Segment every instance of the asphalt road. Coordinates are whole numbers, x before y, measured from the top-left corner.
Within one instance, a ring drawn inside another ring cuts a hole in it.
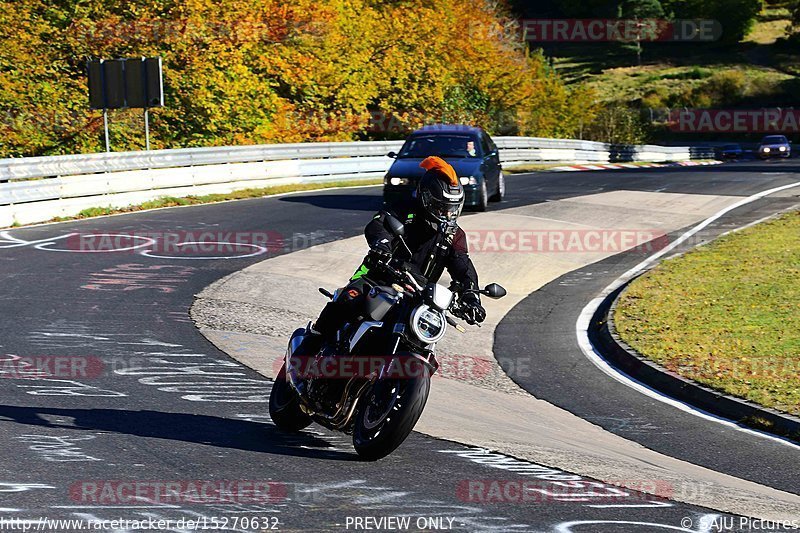
[[[11,519],[31,520],[44,531],[78,531],[78,525],[42,524],[39,519],[170,520],[161,530],[198,530],[179,520],[199,520],[210,530],[263,530],[273,526],[282,531],[322,531],[387,529],[386,523],[358,522],[357,517],[411,516],[410,530],[426,530],[438,525],[461,531],[550,531],[611,532],[664,530],[691,518],[693,532],[711,512],[581,480],[531,465],[516,465],[515,471],[500,468],[502,458],[415,434],[392,456],[375,464],[357,461],[347,438],[318,429],[293,438],[278,433],[269,421],[266,404],[271,383],[220,353],[197,332],[187,315],[195,293],[214,281],[269,255],[223,260],[208,256],[248,255],[256,248],[250,245],[199,250],[191,241],[226,240],[266,241],[271,254],[286,253],[303,246],[356,235],[380,204],[378,188],[361,188],[158,211],[12,230],[0,236],[1,315],[0,336],[6,382],[0,390],[0,437],[5,453],[0,465],[0,530]],[[797,171],[789,165],[736,165],[723,167],[520,176],[509,177],[509,198],[502,208],[606,190],[627,189],[744,194],[787,181],[787,176],[758,174],[766,168]],[[233,497],[194,494],[192,480],[227,483]],[[578,373],[559,385],[589,399],[595,393]],[[514,501],[514,488],[521,480],[533,484],[534,501]],[[247,490],[247,481],[272,482],[269,502]],[[751,464],[741,464],[740,476],[771,468],[750,453]],[[613,388],[602,391],[612,406],[639,407],[621,403],[627,393]],[[108,531],[132,531],[131,524],[109,524]],[[518,324],[521,315],[515,311],[501,327]],[[53,376],[36,375],[35,365],[44,366]],[[667,448],[681,428],[663,437]],[[657,406],[646,406],[654,416],[664,416]],[[511,349],[499,334],[499,351]],[[501,503],[481,502],[485,497],[505,500]],[[95,249],[118,250],[108,253],[90,253]],[[634,409],[623,416],[641,416]]]
[[[526,375],[509,374],[511,378],[537,397],[548,401],[623,437],[665,454],[718,471],[797,494],[800,490],[796,467],[800,454],[797,446],[789,446],[705,420],[645,396],[604,374],[583,354],[578,345],[575,328],[577,318],[586,304],[617,278],[653,252],[640,250],[617,255],[564,275],[532,294],[508,313],[496,330],[495,352],[502,367],[509,369],[518,367],[516,359],[522,353],[531,362],[532,370]],[[734,164],[705,170],[700,173],[673,175],[664,192],[699,192],[746,195],[797,181],[799,165],[790,160],[761,166]],[[766,197],[733,211],[702,231],[702,240],[707,241],[722,233],[745,225],[800,203],[798,197]],[[692,239],[675,251],[683,251],[699,242]],[[637,178],[635,188],[646,187],[648,180]],[[670,241],[682,234],[669,235]]]

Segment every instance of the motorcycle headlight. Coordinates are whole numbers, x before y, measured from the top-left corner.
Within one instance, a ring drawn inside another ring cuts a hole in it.
[[[446,321],[443,313],[433,310],[428,305],[424,304],[417,307],[412,313],[410,323],[412,330],[419,340],[428,344],[434,343],[440,340],[444,336],[446,328]]]

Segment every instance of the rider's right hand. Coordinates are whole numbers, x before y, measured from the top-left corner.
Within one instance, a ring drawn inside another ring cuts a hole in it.
[[[389,268],[389,262],[391,258],[391,255],[387,255],[378,251],[371,249],[368,253],[366,257],[365,264],[368,268],[372,269],[376,269],[380,271],[386,271],[387,268]]]

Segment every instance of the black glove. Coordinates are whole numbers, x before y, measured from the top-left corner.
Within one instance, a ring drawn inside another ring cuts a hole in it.
[[[462,310],[461,317],[470,324],[482,323],[486,317],[486,312],[481,304],[479,294],[472,292],[468,292],[461,295],[460,301]]]
[[[383,239],[372,244],[368,256],[375,264],[383,262],[388,262],[392,257],[392,252],[390,244],[387,239]]]

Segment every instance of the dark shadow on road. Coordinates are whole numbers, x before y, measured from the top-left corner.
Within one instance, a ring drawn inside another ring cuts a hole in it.
[[[298,457],[352,461],[358,460],[358,456],[330,449],[332,445],[326,441],[308,433],[289,434],[280,431],[273,424],[186,413],[173,413],[154,411],[133,411],[106,409],[79,409],[35,407],[0,406],[0,418],[27,425],[74,430],[106,431],[123,434],[200,444],[217,447]],[[60,424],[51,422],[42,415],[74,418],[74,424]]]
[[[372,195],[364,194],[348,194],[344,193],[334,194],[325,194],[293,195],[281,197],[279,201],[294,203],[303,203],[325,209],[368,211],[374,212],[379,210],[383,204],[382,194],[377,193]]]

